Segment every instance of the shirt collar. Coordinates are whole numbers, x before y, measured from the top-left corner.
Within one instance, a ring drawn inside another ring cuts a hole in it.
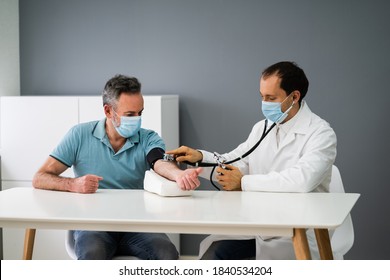
[[[105,127],[106,118],[99,120],[95,127],[93,132],[93,136],[97,138],[102,141],[105,137],[106,134]]]
[[[303,109],[303,108],[305,105],[304,101],[302,101],[301,105],[296,115],[294,115],[291,119],[286,122],[282,124],[278,124],[277,127],[281,130],[286,134],[287,134],[290,129],[296,124],[300,114]]]

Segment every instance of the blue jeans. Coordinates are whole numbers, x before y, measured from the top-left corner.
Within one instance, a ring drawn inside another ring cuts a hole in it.
[[[179,255],[174,244],[172,243],[167,235],[162,233],[143,233],[113,232],[83,231],[77,230],[72,233],[75,241],[75,252],[77,259],[84,260],[102,260],[111,259],[116,255],[122,255],[134,256],[140,259],[147,260],[174,260],[178,259]]]
[[[237,260],[250,259],[256,257],[256,243],[255,239],[251,239],[247,240],[226,240],[214,241],[211,245],[203,255],[201,259],[204,260]]]

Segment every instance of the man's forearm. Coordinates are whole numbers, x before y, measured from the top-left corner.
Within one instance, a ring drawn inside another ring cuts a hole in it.
[[[154,165],[154,171],[160,175],[170,180],[174,181],[178,180],[177,179],[180,175],[182,171],[174,162],[168,162],[161,160],[157,160]]]
[[[66,191],[71,191],[72,189],[73,178],[67,178],[52,174],[49,173],[39,172],[35,174],[35,175],[32,182],[34,188],[41,189],[51,190]]]

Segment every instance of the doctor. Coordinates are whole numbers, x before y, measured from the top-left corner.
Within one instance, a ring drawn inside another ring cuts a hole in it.
[[[260,95],[262,99],[262,111],[267,120],[263,120],[255,124],[247,140],[232,151],[223,155],[227,161],[232,160],[246,153],[256,143],[263,133],[265,125],[277,124],[259,146],[248,156],[232,165],[227,165],[227,169],[217,168],[217,180],[224,190],[229,191],[297,192],[328,192],[331,175],[331,169],[336,157],[336,136],[329,124],[311,111],[307,103],[303,100],[307,92],[309,83],[304,72],[296,63],[284,61],[270,66],[264,70],[260,79]],[[278,238],[270,236],[221,236],[211,235],[202,241],[200,248],[200,259],[246,259],[250,258],[265,259],[295,259],[294,251],[291,238]],[[166,152],[175,155],[177,162],[206,163],[215,162],[213,154],[206,151],[193,149],[182,145],[179,149]],[[308,239],[313,258],[318,258],[318,253],[313,232],[307,232]]]

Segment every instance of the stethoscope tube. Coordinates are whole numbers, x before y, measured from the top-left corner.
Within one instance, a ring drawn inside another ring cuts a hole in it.
[[[267,129],[268,124],[268,120],[266,118],[264,128],[262,135],[258,141],[256,142],[254,146],[241,156],[229,161],[223,163],[226,164],[231,164],[240,160],[241,160],[251,154],[260,144],[263,140],[276,125],[276,123],[273,123],[269,129]],[[220,190],[220,188],[214,184],[213,180],[212,179],[215,168],[215,167],[219,165],[218,163],[198,163],[197,166],[204,167],[213,167],[213,168],[210,174],[210,181],[213,186],[218,190]],[[188,163],[187,161],[188,164],[193,165],[193,163]]]
[[[276,123],[273,123],[269,129],[267,131],[268,121],[266,118],[264,128],[262,135],[256,144],[249,150],[244,154],[242,156],[230,161],[225,162],[225,164],[230,164],[240,160],[246,157],[252,153],[260,144],[263,140],[268,134],[276,125]]]

